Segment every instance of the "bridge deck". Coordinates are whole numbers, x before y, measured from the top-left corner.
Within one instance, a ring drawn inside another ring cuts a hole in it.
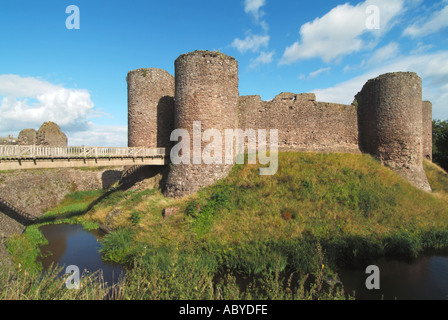
[[[146,165],[167,165],[169,162],[169,151],[164,148],[113,147],[56,147],[34,146],[10,145],[0,145],[0,170],[34,169],[43,168],[59,168],[82,167],[109,166]]]

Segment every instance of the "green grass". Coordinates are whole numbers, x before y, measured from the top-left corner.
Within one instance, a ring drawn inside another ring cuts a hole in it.
[[[26,228],[23,234],[15,234],[8,238],[6,245],[9,252],[16,267],[20,270],[26,270],[30,272],[37,272],[42,270],[42,265],[39,260],[42,254],[40,247],[48,243],[39,229],[43,225],[51,223],[68,223],[81,224],[87,230],[91,230],[98,229],[99,224],[82,216],[88,209],[90,204],[101,196],[104,191],[100,190],[89,191],[75,192],[66,196],[58,206],[47,212],[34,223]]]
[[[133,246],[133,241],[134,231],[122,228],[111,233],[103,239],[102,243],[102,247],[99,251],[104,254],[104,259],[113,262],[120,262],[124,263],[129,261],[126,261],[127,257],[132,256],[134,251]]]
[[[200,192],[187,203],[186,220],[190,222],[189,232],[195,233],[197,237],[222,243],[251,241],[298,239],[308,237],[324,240],[357,236],[379,240],[383,240],[399,231],[414,233],[424,232],[437,228],[446,231],[448,210],[445,202],[430,194],[417,190],[390,170],[381,166],[372,157],[346,154],[311,154],[283,153],[279,159],[279,172],[273,176],[258,176],[257,166],[236,166],[228,178]],[[216,197],[224,197],[223,205],[215,205]],[[199,205],[201,212],[194,212]]]
[[[300,271],[311,271],[313,266],[312,247],[319,242],[324,249],[329,269],[337,270],[341,267],[371,260],[377,257],[386,255],[405,258],[417,256],[425,248],[448,247],[448,208],[444,199],[439,196],[420,191],[368,155],[296,153],[281,153],[279,157],[279,170],[275,176],[259,176],[257,165],[236,165],[228,177],[207,188],[178,204],[183,214],[164,221],[159,210],[139,211],[139,228],[135,230],[133,245],[150,246],[154,248],[169,248],[173,243],[185,249],[193,248],[211,253],[219,262],[222,268],[234,269],[247,274],[260,274],[274,269],[273,261],[279,261],[279,270]],[[161,202],[161,196],[151,196],[132,203],[134,207],[148,207]],[[430,179],[431,183],[440,178],[437,171]],[[132,257],[126,256],[128,262]]]
[[[181,299],[198,300],[208,299],[213,300],[282,300],[347,299],[341,287],[326,284],[326,276],[325,269],[319,260],[313,275],[314,281],[310,282],[307,275],[285,277],[277,268],[271,272],[265,272],[261,277],[251,280],[247,286],[241,287],[236,277],[228,273],[221,275],[220,279],[216,279],[216,273],[218,266],[213,256],[201,254],[197,252],[176,250],[157,250],[145,249],[140,257],[135,259],[132,272],[128,272],[123,281],[110,287],[105,284],[101,274],[83,274],[80,280],[80,290],[70,290],[66,288],[65,283],[66,275],[62,277],[58,276],[62,269],[52,268],[43,274],[22,270],[18,271],[7,265],[0,270],[0,300],[101,300],[105,299],[128,300],[177,300]],[[318,257],[322,258],[323,254],[319,250],[315,252]]]
[[[38,221],[41,222],[64,218],[73,218],[81,215],[87,212],[92,203],[102,196],[105,192],[102,190],[89,190],[87,191],[79,191],[71,193],[65,196],[61,203],[57,206],[47,211]]]
[[[116,230],[105,236],[102,241],[102,252],[105,259],[130,265],[122,297],[140,299],[175,299],[266,298],[338,299],[345,297],[336,288],[324,285],[328,279],[336,277],[339,269],[348,265],[362,265],[380,256],[399,258],[415,257],[425,249],[448,247],[448,179],[446,173],[430,163],[425,162],[425,169],[434,192],[428,193],[418,190],[369,155],[298,153],[279,153],[279,170],[274,176],[259,176],[258,165],[236,165],[228,177],[185,199],[176,200],[165,198],[157,189],[117,191],[108,194],[79,219],[97,224],[104,223],[109,212],[117,209],[121,214],[112,222]],[[83,211],[102,193],[76,193],[69,196],[54,211],[57,216]],[[164,207],[179,206],[179,213],[166,219],[161,216]],[[243,288],[239,282],[242,276],[251,283]]]
[[[80,280],[81,287],[76,290],[70,290],[66,288],[65,283],[66,276],[61,278],[58,275],[62,269],[53,268],[49,270],[43,275],[37,272],[19,271],[7,265],[0,268],[0,300],[102,300],[112,297],[118,299],[122,297],[119,287],[115,286],[111,287],[106,285],[101,275],[97,273],[87,275],[83,274]]]
[[[424,160],[424,168],[431,185],[433,192],[440,192],[447,193],[448,195],[448,176],[447,172],[437,165],[427,160]]]
[[[41,255],[40,246],[47,244],[48,242],[39,230],[37,226],[33,225],[26,228],[23,234],[15,234],[8,238],[7,245],[7,249],[10,254],[15,265],[17,266],[18,270],[27,270],[32,272],[41,270],[42,266],[38,259]]]
[[[302,274],[298,276],[290,275],[286,277],[282,272],[277,261],[273,261],[273,269],[269,271],[264,271],[257,277],[252,277],[245,286],[239,285],[239,277],[227,272],[219,272],[220,266],[215,256],[209,253],[193,250],[182,250],[175,248],[171,250],[167,248],[157,250],[146,248],[134,262],[134,267],[128,272],[124,283],[123,296],[126,299],[138,300],[142,299],[149,300],[180,300],[184,299],[199,300],[266,300],[343,299],[352,298],[346,296],[341,288],[333,285],[326,285],[327,273],[322,262],[323,255],[319,248],[313,252],[317,258],[313,271],[313,281],[309,281],[308,275]]]
[[[447,183],[442,172],[426,165],[429,180],[435,191],[432,195],[418,190],[389,169],[382,166],[369,155],[297,153],[281,153],[279,157],[279,170],[275,176],[259,176],[257,165],[236,165],[227,178],[201,190],[195,195],[175,204],[182,209],[178,216],[163,220],[159,212],[164,198],[157,194],[133,202],[134,207],[159,208],[139,211],[139,227],[134,229],[132,244],[121,258],[124,263],[145,255],[143,248],[150,248],[154,253],[173,252],[179,248],[207,260],[213,257],[210,267],[204,268],[204,273],[229,272],[256,279],[259,286],[263,279],[268,279],[276,274],[312,274],[316,280],[316,245],[321,245],[326,278],[331,278],[344,266],[363,265],[381,256],[390,256],[403,259],[416,256],[427,248],[448,248],[448,208],[445,195]]]

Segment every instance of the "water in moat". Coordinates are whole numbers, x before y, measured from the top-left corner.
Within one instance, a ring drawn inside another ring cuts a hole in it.
[[[41,231],[49,243],[40,249],[45,257],[41,259],[45,271],[53,264],[64,268],[60,273],[65,273],[65,268],[71,265],[77,266],[81,274],[89,274],[101,271],[104,280],[109,286],[120,281],[124,275],[125,269],[122,265],[107,262],[102,259],[99,250],[101,246],[98,240],[105,234],[98,230],[86,231],[81,225],[71,224],[51,224],[40,227]]]
[[[382,258],[370,264],[378,266],[380,275],[379,280],[380,288],[368,290],[365,283],[370,274],[366,274],[364,269],[345,269],[341,271],[340,278],[344,286],[345,293],[352,293],[355,289],[355,298],[364,300],[373,299],[379,299],[390,300],[394,299],[403,300],[448,300],[448,249],[422,253],[418,258],[408,261]]]
[[[364,299],[434,300],[448,300],[448,249],[423,253],[417,258],[411,261],[404,261],[383,258],[371,263],[379,267],[380,273],[380,289],[367,290],[365,282],[369,274],[365,274],[365,269],[349,268],[341,270],[339,277],[343,284],[345,293],[352,294],[355,290],[355,299]],[[77,265],[82,274],[85,269],[90,273],[102,270],[105,281],[110,285],[119,281],[124,274],[125,268],[119,264],[114,264],[103,261],[98,251],[101,246],[98,240],[103,235],[98,231],[85,231],[81,225],[65,224],[42,225],[41,230],[49,244],[41,248],[43,253],[51,252],[48,256],[42,259],[44,269],[48,269],[52,263],[66,267],[70,265]]]

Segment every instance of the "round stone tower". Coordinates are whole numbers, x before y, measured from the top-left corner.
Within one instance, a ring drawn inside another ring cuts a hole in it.
[[[423,157],[431,161],[432,161],[432,103],[428,101],[423,101],[422,104],[422,115],[423,137]]]
[[[170,141],[170,135],[174,127],[174,77],[164,70],[155,68],[139,69],[130,71],[127,76],[128,92],[128,147],[169,148],[172,144]]]
[[[204,149],[210,142],[200,138],[206,129],[216,129],[222,136],[222,150],[224,150],[224,140],[225,129],[236,129],[238,120],[237,113],[237,106],[239,94],[238,87],[238,62],[234,58],[218,52],[202,51],[195,51],[179,56],[175,62],[175,128],[184,129],[190,134],[190,163],[173,164],[168,177],[165,194],[171,197],[181,197],[196,192],[202,187],[208,186],[217,180],[226,177],[233,165],[225,164],[224,154],[222,154],[222,163],[205,164],[203,159],[193,161],[193,157],[197,156],[199,150],[201,156]],[[194,135],[193,129],[196,123]]]
[[[410,72],[395,72],[381,75],[374,79],[369,80],[363,87],[356,97],[358,104],[359,142],[361,151],[369,153],[376,157],[383,164],[391,168],[418,188],[427,191],[432,191],[424,171],[422,161],[423,157],[422,138],[422,80],[417,74]]]

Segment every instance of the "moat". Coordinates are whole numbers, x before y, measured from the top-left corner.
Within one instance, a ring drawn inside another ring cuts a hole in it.
[[[365,273],[365,270],[353,269],[346,269],[341,271],[341,279],[344,284],[344,290],[348,293],[356,291],[355,298],[363,300],[378,299],[390,300],[394,299],[403,300],[448,300],[448,249],[422,253],[418,258],[408,261],[382,258],[372,263],[378,266],[380,271],[380,290],[367,290],[365,284],[366,279],[369,275]]]
[[[365,300],[369,299],[428,300],[448,300],[448,249],[423,253],[418,258],[411,261],[403,261],[382,258],[374,262],[380,269],[380,290],[367,290],[365,286],[366,275],[365,270],[355,269],[345,269],[341,271],[340,279],[343,283],[345,292],[352,295],[355,290],[355,298]],[[43,253],[51,252],[51,254],[41,260],[46,271],[53,263],[60,266],[77,265],[82,273],[86,270],[91,273],[101,270],[105,281],[110,285],[119,281],[125,273],[125,268],[119,264],[113,264],[103,261],[98,251],[101,246],[99,240],[103,235],[100,231],[85,231],[81,225],[65,224],[42,225],[41,230],[49,243],[41,249]]]
[[[64,268],[61,272],[64,273],[66,267],[70,265],[76,265],[79,269],[81,274],[90,274],[102,270],[103,279],[109,285],[119,282],[125,273],[125,269],[122,265],[107,262],[103,260],[99,251],[101,245],[99,241],[104,234],[100,231],[96,230],[92,231],[86,231],[81,225],[71,224],[51,224],[40,227],[40,229],[44,236],[48,240],[48,244],[40,248],[44,256],[41,260],[44,270],[46,270],[53,264]]]

